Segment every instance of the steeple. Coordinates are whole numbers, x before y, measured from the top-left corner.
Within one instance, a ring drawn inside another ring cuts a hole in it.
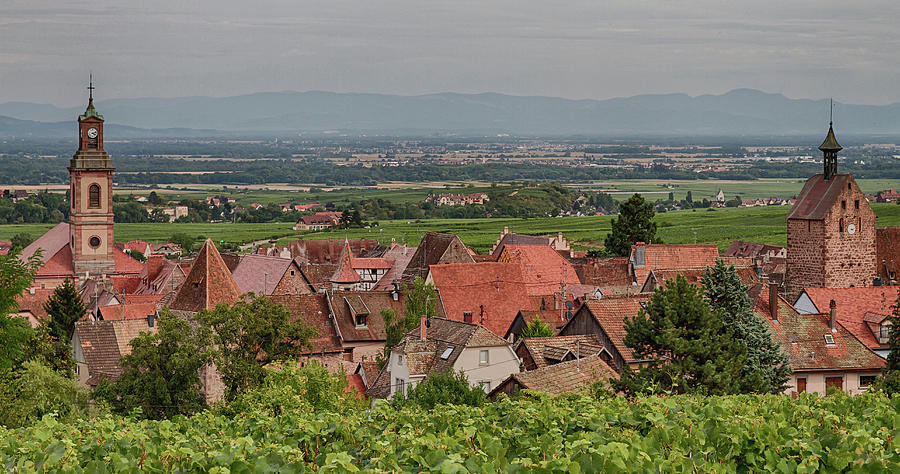
[[[96,110],[93,103],[93,98],[92,93],[95,88],[92,83],[92,73],[89,80],[89,85],[87,88],[89,91],[89,102],[84,114],[80,115],[78,120],[83,120],[89,117],[94,117],[100,119],[102,122],[103,118]]]
[[[825,139],[822,144],[818,147],[824,154],[824,176],[825,180],[830,180],[833,176],[837,174],[837,154],[842,148],[837,141],[833,129],[833,122],[829,122],[829,129]]]

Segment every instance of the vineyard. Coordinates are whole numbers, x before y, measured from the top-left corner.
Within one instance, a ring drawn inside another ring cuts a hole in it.
[[[481,408],[448,406],[429,412],[409,407],[398,410],[387,406],[344,413],[285,412],[277,415],[260,411],[229,417],[207,411],[193,417],[156,422],[109,416],[65,425],[48,416],[34,426],[12,430],[0,429],[0,466],[8,472],[111,472],[140,470],[147,472],[302,472],[310,471],[571,472],[799,472],[832,471],[893,472],[900,470],[900,439],[894,438],[900,425],[900,398],[890,399],[880,394],[868,394],[852,398],[840,395],[823,398],[805,395],[795,400],[785,396],[651,397],[630,401],[621,397],[596,399],[585,395],[548,398],[507,399]]]

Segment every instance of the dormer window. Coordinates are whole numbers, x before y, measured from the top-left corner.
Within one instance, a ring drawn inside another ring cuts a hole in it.
[[[357,329],[358,328],[363,328],[367,327],[367,316],[369,316],[365,313],[358,313],[355,317],[355,321]]]

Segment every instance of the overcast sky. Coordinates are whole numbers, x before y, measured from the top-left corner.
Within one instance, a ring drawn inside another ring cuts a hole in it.
[[[98,98],[142,97],[221,96],[280,90],[325,90],[343,92],[374,92],[413,95],[434,92],[495,92],[575,98],[606,98],[652,93],[720,94],[743,86],[797,98],[833,97],[843,103],[883,104],[900,101],[900,1],[755,0],[751,1],[599,0],[538,1],[534,0],[359,0],[150,0],[0,0],[0,102],[20,100],[71,106],[83,103],[88,71],[93,69]]]

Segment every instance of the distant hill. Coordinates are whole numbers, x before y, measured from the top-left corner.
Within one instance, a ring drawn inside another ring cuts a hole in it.
[[[71,138],[77,135],[77,127],[74,119],[68,121],[54,122],[45,122],[30,120],[23,120],[6,116],[0,115],[0,138]],[[106,127],[106,132],[115,139],[124,138],[153,138],[176,137],[208,137],[233,134],[214,130],[183,128],[147,129],[109,123]]]
[[[126,133],[155,135],[165,129],[182,129],[181,133],[196,134],[191,129],[219,130],[238,134],[320,132],[334,130],[394,134],[467,133],[485,134],[502,133],[548,135],[710,135],[724,136],[821,134],[827,121],[828,100],[794,99],[750,89],[738,89],[721,95],[704,95],[693,97],[683,94],[648,95],[602,100],[571,100],[562,98],[514,96],[493,93],[473,94],[444,93],[415,96],[320,92],[271,92],[219,98],[207,97],[116,99],[97,102],[97,108],[111,124],[134,127]],[[11,102],[0,104],[0,115],[33,122],[25,123],[0,122],[0,135],[8,136],[13,128],[36,135],[59,133],[60,121],[71,129],[73,120],[84,108],[62,108],[45,104]],[[900,134],[900,104],[873,106],[835,103],[836,116],[841,135]]]

